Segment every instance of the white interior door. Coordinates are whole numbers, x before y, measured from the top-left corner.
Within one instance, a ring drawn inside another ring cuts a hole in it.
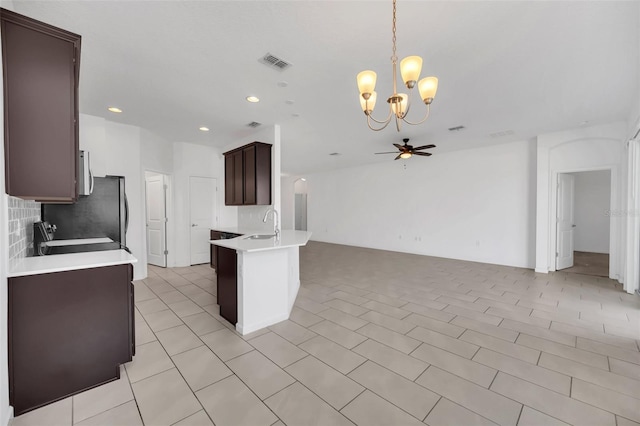
[[[216,180],[212,178],[196,177],[191,176],[190,181],[190,260],[191,265],[208,263],[210,259],[210,230],[215,224],[216,198]]]
[[[146,198],[146,226],[147,248],[147,261],[149,264],[166,267],[166,187],[164,175],[160,175],[149,176],[145,178]]]
[[[575,180],[573,175],[564,173],[558,175],[557,204],[557,247],[556,270],[568,268],[573,266],[574,262],[574,193]]]

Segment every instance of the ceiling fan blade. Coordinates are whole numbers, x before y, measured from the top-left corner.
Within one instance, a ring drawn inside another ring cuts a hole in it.
[[[423,152],[414,152],[413,155],[424,156],[431,156],[432,154],[433,153]]]
[[[379,152],[373,154],[397,154],[397,151],[392,151],[394,152]]]
[[[399,155],[395,158],[393,159],[396,160],[397,160],[401,158],[401,154]]]
[[[414,150],[420,150],[434,148],[436,147],[436,145],[430,144],[431,145],[426,145],[414,148]]]
[[[403,145],[397,144],[398,143],[394,143],[392,144],[398,148],[398,149],[403,150],[404,150],[404,149]]]

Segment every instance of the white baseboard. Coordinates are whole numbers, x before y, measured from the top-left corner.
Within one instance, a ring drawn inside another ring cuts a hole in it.
[[[546,269],[535,268],[535,272],[537,273],[541,273],[548,274],[550,270]]]
[[[12,406],[7,406],[2,410],[5,414],[2,420],[2,424],[3,426],[7,426],[12,418],[14,417],[14,411]]]
[[[291,313],[293,307],[300,287],[300,280],[298,280],[295,286],[295,287],[294,291],[290,292],[289,297],[289,301],[288,305],[289,309],[289,313]]]
[[[289,318],[289,313],[283,313],[260,322],[248,325],[243,325],[239,323],[236,324],[236,329],[240,334],[245,335],[277,323],[285,320]]]

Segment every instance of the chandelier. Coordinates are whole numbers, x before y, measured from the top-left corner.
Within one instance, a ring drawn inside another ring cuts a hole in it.
[[[383,130],[391,121],[394,116],[396,127],[399,132],[402,121],[411,125],[417,125],[423,123],[429,116],[431,104],[437,91],[438,79],[434,77],[427,77],[418,81],[420,75],[423,59],[419,56],[410,56],[403,59],[400,63],[400,71],[404,83],[409,90],[409,94],[403,93],[398,93],[397,88],[396,25],[396,0],[393,0],[393,16],[392,37],[393,49],[391,59],[393,70],[393,93],[387,100],[389,107],[389,116],[384,120],[380,121],[372,117],[372,113],[376,104],[377,94],[374,90],[377,76],[374,71],[368,70],[360,72],[357,76],[357,82],[360,95],[361,106],[367,118],[368,127],[372,130],[377,131]],[[425,117],[417,122],[411,122],[406,118],[411,106],[411,91],[417,85],[420,96],[427,108]],[[379,129],[372,126],[372,121],[382,125]]]

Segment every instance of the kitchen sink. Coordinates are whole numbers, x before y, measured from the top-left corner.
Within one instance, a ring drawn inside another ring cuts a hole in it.
[[[256,235],[252,235],[242,238],[245,239],[258,240],[269,239],[275,237],[275,235],[273,234],[254,234]]]

